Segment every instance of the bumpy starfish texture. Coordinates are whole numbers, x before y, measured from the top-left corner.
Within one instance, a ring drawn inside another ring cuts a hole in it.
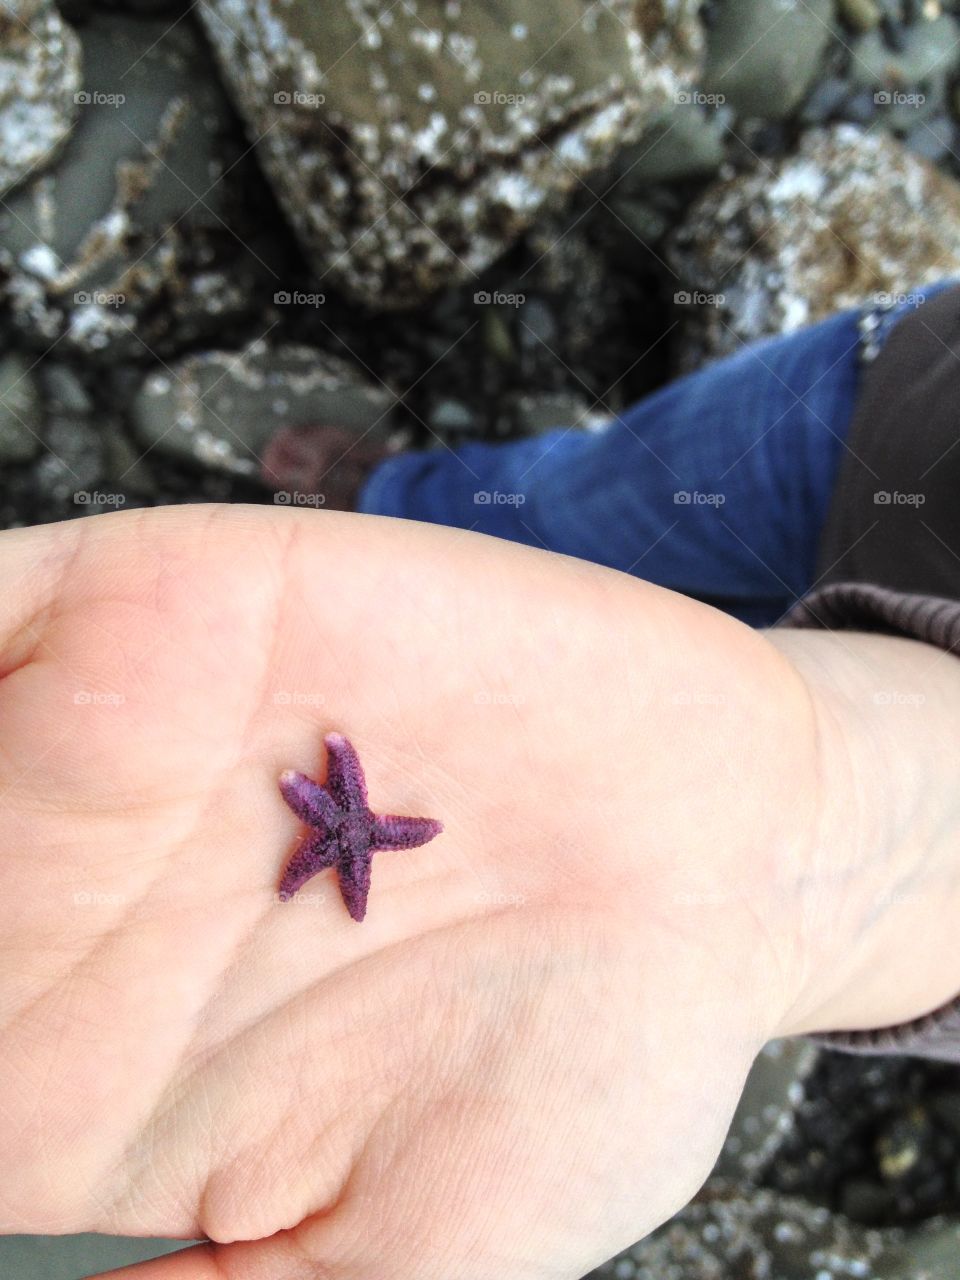
[[[412,849],[428,842],[444,829],[437,820],[373,814],[369,808],[364,773],[355,749],[340,733],[329,733],[324,740],[329,754],[326,786],[322,786],[301,773],[289,769],[280,774],[279,785],[283,798],[296,815],[311,828],[287,866],[280,883],[279,898],[287,901],[303,884],[325,868],[336,867],[343,900],[351,917],[358,922],[364,920],[370,886],[372,856],[375,851]]]

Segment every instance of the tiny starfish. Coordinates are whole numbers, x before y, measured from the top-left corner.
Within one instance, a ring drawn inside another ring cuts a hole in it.
[[[364,919],[370,886],[372,856],[375,851],[412,849],[428,842],[444,829],[437,820],[374,814],[368,807],[364,773],[357,754],[347,739],[339,733],[329,733],[324,739],[329,755],[326,786],[321,786],[302,773],[286,769],[279,777],[279,788],[289,808],[311,828],[284,871],[279,888],[280,901],[287,900],[307,881],[324,869],[336,866],[343,900],[351,917],[358,922]]]

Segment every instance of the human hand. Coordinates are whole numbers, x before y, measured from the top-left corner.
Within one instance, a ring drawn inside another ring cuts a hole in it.
[[[617,573],[470,534],[367,517],[242,508],[181,508],[116,515],[3,535],[0,666],[0,896],[3,1134],[2,1230],[207,1236],[213,1242],[137,1269],[142,1278],[464,1280],[574,1278],[664,1221],[693,1196],[714,1163],[753,1057],[795,1007],[813,1008],[807,962],[783,898],[784,875],[801,877],[821,828],[822,741],[806,684],[770,641],[716,611]],[[446,832],[421,850],[376,855],[367,919],[349,919],[330,872],[306,884],[301,900],[279,905],[274,891],[300,828],[276,791],[284,767],[318,775],[326,730],[343,730],[361,752],[373,809],[439,817]]]

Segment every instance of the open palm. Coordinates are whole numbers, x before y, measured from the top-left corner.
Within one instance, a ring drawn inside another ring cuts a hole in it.
[[[412,1280],[575,1277],[673,1214],[709,1173],[751,1061],[784,1007],[788,958],[775,953],[762,919],[738,906],[737,866],[796,821],[815,768],[797,680],[764,639],[712,610],[609,571],[473,535],[370,518],[249,508],[196,508],[122,514],[3,535],[0,671],[0,1152],[7,1175],[0,1199],[0,1230],[205,1236],[215,1243],[147,1265],[150,1276]],[[275,890],[302,828],[279,796],[277,777],[289,767],[323,780],[323,733],[343,731],[360,751],[374,812],[440,818],[445,832],[420,850],[377,853],[366,921],[350,919],[330,870],[284,903]]]

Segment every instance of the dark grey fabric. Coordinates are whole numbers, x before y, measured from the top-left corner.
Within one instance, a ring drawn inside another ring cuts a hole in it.
[[[873,364],[867,364],[819,550],[817,586],[785,616],[780,625],[875,631],[917,639],[960,655],[960,292],[960,286],[949,288],[896,323]],[[827,1047],[867,1054],[903,1054],[960,1062],[960,993],[939,1008],[912,1021],[874,1030],[825,1032],[808,1038]]]

